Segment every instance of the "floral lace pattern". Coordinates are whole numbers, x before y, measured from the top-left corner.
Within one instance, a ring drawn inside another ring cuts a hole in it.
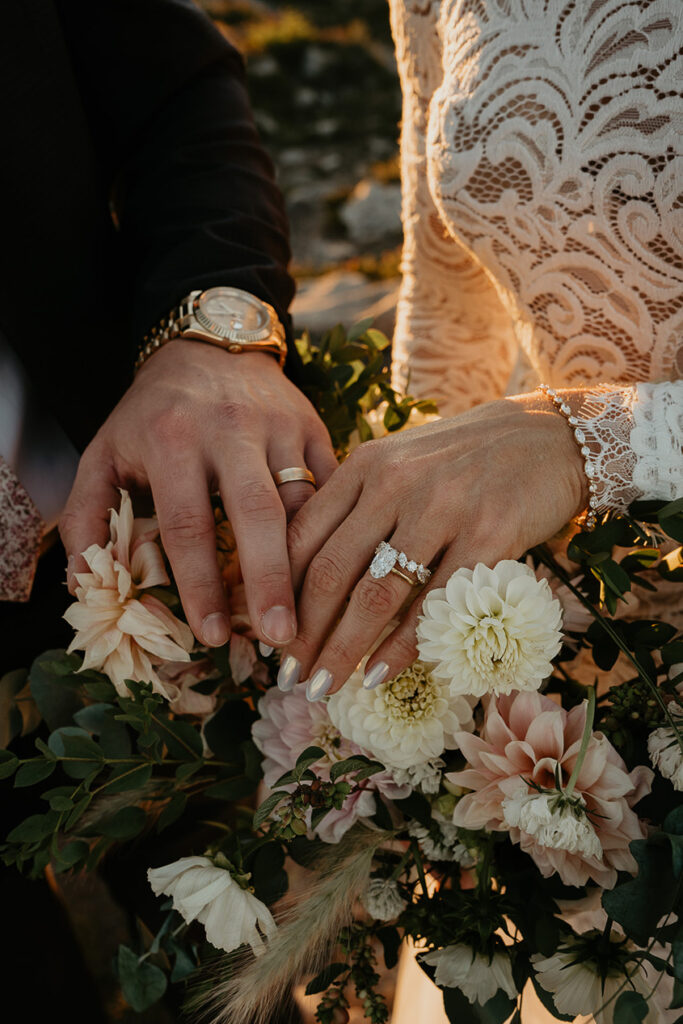
[[[683,121],[680,96],[683,73],[683,3],[663,0],[392,0],[392,21],[404,94],[402,141],[405,247],[395,343],[395,378],[418,395],[434,394],[447,415],[506,393],[521,346],[532,369],[524,380],[595,390],[595,406],[586,410],[593,422],[595,455],[605,478],[600,496],[622,508],[631,496],[663,497],[680,492],[683,431],[679,388],[665,382],[683,378]],[[601,385],[617,385],[613,401]]]

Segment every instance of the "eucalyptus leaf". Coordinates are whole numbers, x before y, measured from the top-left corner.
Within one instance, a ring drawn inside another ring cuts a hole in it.
[[[53,772],[56,766],[56,762],[42,759],[24,764],[18,769],[14,781],[14,787],[19,788],[28,787],[34,785],[50,776]]]
[[[324,992],[341,974],[349,969],[349,964],[341,962],[330,963],[314,977],[307,985],[305,991],[305,995],[310,995]]]
[[[142,809],[135,806],[122,808],[113,815],[98,823],[98,831],[104,837],[122,841],[130,839],[140,834],[146,823],[146,814]]]
[[[614,1014],[613,1018],[614,1024],[640,1024],[644,1020],[648,1013],[648,1003],[640,992],[629,990],[623,992],[618,996],[614,1005]]]
[[[167,978],[163,971],[158,967],[146,961],[141,961],[133,951],[124,945],[119,945],[117,961],[117,972],[123,995],[127,1002],[135,1012],[140,1013],[154,1005],[163,995],[167,987]]]
[[[83,681],[75,674],[81,663],[80,659],[61,650],[46,650],[33,661],[29,673],[31,693],[42,716],[51,730],[71,724],[74,713],[84,705],[79,692]]]

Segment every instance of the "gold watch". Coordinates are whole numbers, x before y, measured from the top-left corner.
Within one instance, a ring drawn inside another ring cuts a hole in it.
[[[152,354],[169,341],[179,338],[200,341],[219,346],[232,353],[259,351],[271,354],[278,358],[280,366],[284,365],[287,349],[284,329],[273,307],[250,293],[234,287],[218,286],[203,291],[197,290],[189,293],[169,315],[144,338],[135,365],[136,372]]]

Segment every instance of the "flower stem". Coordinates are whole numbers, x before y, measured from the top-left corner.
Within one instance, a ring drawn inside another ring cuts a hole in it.
[[[568,783],[564,790],[566,796],[571,797],[584,761],[587,750],[591,739],[595,713],[596,701],[595,687],[590,687],[588,693],[588,704],[586,712],[586,719],[580,749],[571,775]]]

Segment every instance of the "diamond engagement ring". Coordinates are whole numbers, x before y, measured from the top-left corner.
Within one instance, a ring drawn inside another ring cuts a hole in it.
[[[412,585],[416,586],[427,583],[431,575],[431,571],[422,564],[410,559],[403,551],[399,551],[393,547],[386,541],[382,541],[375,550],[375,554],[369,568],[370,575],[376,579],[383,578],[393,572]]]

